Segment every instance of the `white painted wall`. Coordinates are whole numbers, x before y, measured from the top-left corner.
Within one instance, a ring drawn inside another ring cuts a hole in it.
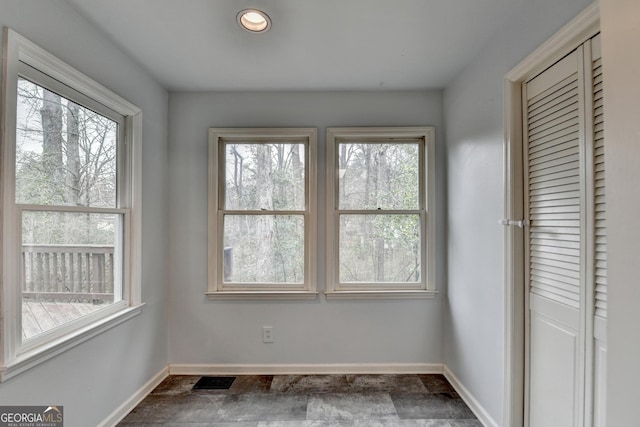
[[[447,136],[448,258],[448,302],[444,311],[444,362],[486,410],[498,425],[502,425],[504,364],[504,323],[503,228],[497,224],[503,213],[503,78],[507,72],[589,4],[588,0],[541,0],[537,1],[520,1],[511,18],[445,90],[444,103]]]
[[[329,126],[391,126],[436,125],[437,176],[439,218],[443,220],[444,190],[442,111],[442,92],[381,92],[318,92],[208,93],[204,94],[174,93],[170,95],[169,165],[170,187],[169,231],[171,244],[169,251],[170,305],[170,363],[186,364],[399,363],[440,363],[442,359],[441,294],[434,300],[326,301],[322,295],[316,301],[252,302],[208,301],[205,296],[207,285],[207,135],[208,127],[319,127],[320,171],[324,166],[325,128]],[[318,288],[322,291],[325,285],[325,216],[320,214],[318,236]],[[445,263],[444,228],[439,221],[437,286],[443,290],[442,274]],[[261,325],[274,325],[275,344],[262,344]],[[321,213],[325,205],[324,174],[320,174],[318,201]]]
[[[142,249],[143,299],[146,304],[141,315],[110,330],[20,375],[0,384],[0,401],[2,405],[64,405],[66,427],[82,427],[93,426],[104,419],[166,365],[168,357],[167,336],[167,292],[166,263],[168,242],[166,209],[167,203],[167,124],[168,94],[148,74],[117,48],[62,0],[30,1],[0,0],[0,27],[8,26],[143,109],[143,236]]]
[[[605,106],[606,170],[607,202],[608,276],[608,337],[607,426],[638,426],[637,405],[637,390],[640,383],[640,339],[637,328],[640,323],[640,293],[638,263],[640,259],[640,228],[636,225],[640,214],[640,112],[640,50],[636,47],[640,37],[640,3],[636,0],[601,0],[601,18]]]

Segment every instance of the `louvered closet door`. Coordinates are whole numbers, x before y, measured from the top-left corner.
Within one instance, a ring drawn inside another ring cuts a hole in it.
[[[592,62],[593,82],[592,86],[593,90],[594,148],[595,220],[595,315],[603,319],[607,318],[607,252],[606,229],[606,207],[604,165],[604,134],[602,77],[602,67],[600,49],[600,37],[593,39],[593,55]]]
[[[594,304],[593,343],[594,347],[593,370],[593,425],[597,427],[606,426],[606,372],[607,338],[606,334],[607,304],[607,245],[606,224],[605,159],[605,149],[603,108],[604,100],[602,88],[603,84],[602,63],[600,44],[600,35],[591,40],[591,55],[590,70],[592,74],[590,89],[592,94],[593,140],[593,152],[588,157],[593,159],[593,193],[594,219],[593,228],[594,232],[593,245]]]
[[[584,211],[584,194],[581,183],[584,140],[584,109],[582,58],[580,50],[574,52],[523,86],[525,144],[525,208],[531,225],[526,240],[527,277],[529,292],[529,358],[528,363],[529,427],[568,427],[580,425],[582,376],[583,367],[581,329],[582,284],[584,276],[584,267],[581,260],[584,255],[584,237],[581,225]]]
[[[606,202],[604,174],[605,167],[602,77],[600,37],[595,36],[554,65],[523,85],[523,95],[525,211],[531,226],[525,235],[526,275],[529,311],[527,334],[528,357],[527,364],[527,419],[529,427],[561,427],[604,426],[605,417],[607,276],[606,271]]]

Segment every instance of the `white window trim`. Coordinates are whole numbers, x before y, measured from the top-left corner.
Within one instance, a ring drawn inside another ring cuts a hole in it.
[[[412,298],[434,298],[437,292],[435,285],[435,132],[434,127],[336,127],[327,129],[326,136],[327,153],[326,162],[327,244],[326,248],[327,280],[325,295],[327,299],[349,299],[380,298],[389,299]],[[367,138],[424,138],[424,158],[419,159],[423,169],[423,189],[420,198],[423,202],[422,210],[425,217],[421,252],[422,264],[426,269],[423,275],[420,289],[401,289],[381,286],[377,284],[370,286],[358,285],[358,289],[340,286],[339,279],[338,252],[338,238],[339,232],[337,202],[337,187],[336,148],[337,140],[341,138]]]
[[[141,289],[141,198],[142,110],[57,58],[9,28],[5,28],[3,50],[2,111],[0,126],[2,133],[0,188],[2,204],[2,225],[0,303],[0,383],[69,349],[137,315],[142,312]],[[125,216],[125,240],[123,301],[112,305],[45,334],[27,345],[21,343],[21,315],[19,310],[21,302],[20,281],[20,257],[15,248],[19,234],[16,222],[19,213],[15,201],[15,161],[17,94],[17,82],[21,63],[27,64],[99,103],[124,116],[126,129],[125,144],[127,151],[126,175],[130,181],[127,186],[128,212]]]
[[[207,298],[214,300],[236,300],[241,299],[270,300],[313,299],[317,297],[316,285],[317,205],[316,183],[317,179],[317,128],[209,128],[209,137],[208,244],[208,283]],[[305,216],[304,256],[305,274],[303,285],[298,287],[272,285],[263,290],[251,289],[242,289],[238,287],[223,286],[222,275],[222,260],[219,254],[222,249],[222,218],[219,194],[220,178],[225,179],[219,170],[219,145],[221,140],[232,138],[238,139],[281,138],[293,138],[307,139],[306,159],[305,190],[306,197]]]

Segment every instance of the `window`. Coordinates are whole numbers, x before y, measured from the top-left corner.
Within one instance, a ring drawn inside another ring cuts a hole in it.
[[[3,106],[4,142],[2,152],[3,211],[2,312],[4,319],[0,373],[3,380],[140,312],[139,244],[140,240],[139,183],[141,113],[139,109],[10,30],[5,33],[4,93]]]
[[[315,205],[316,149],[317,129],[288,128],[284,129],[234,129],[212,128],[209,132],[209,281],[208,294],[210,298],[313,298],[316,293],[315,276],[316,210]]]
[[[418,128],[328,128],[327,133],[327,210],[327,257],[328,268],[327,298],[379,297],[432,297],[435,292],[433,259],[434,255],[434,156],[433,127]]]

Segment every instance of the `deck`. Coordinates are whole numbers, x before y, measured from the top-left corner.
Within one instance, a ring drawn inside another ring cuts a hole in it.
[[[24,340],[49,330],[85,315],[89,314],[101,308],[105,307],[106,304],[100,304],[73,302],[38,301],[22,301],[22,339]]]
[[[114,299],[115,265],[113,245],[46,245],[24,244],[22,250],[22,340],[27,339],[84,316],[113,303]]]

